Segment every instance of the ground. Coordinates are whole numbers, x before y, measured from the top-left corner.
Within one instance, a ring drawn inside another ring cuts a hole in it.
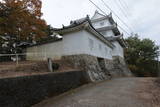
[[[22,76],[31,75],[42,74],[47,73],[47,67],[46,62],[32,61],[20,61],[17,65],[16,62],[1,62],[0,65],[0,78],[4,78],[13,77]]]
[[[48,68],[47,61],[19,61],[18,64],[18,66],[16,62],[0,62],[0,78],[16,77],[21,76],[33,75],[42,74],[51,73],[48,70]],[[60,72],[73,71],[81,68],[73,68],[72,65],[71,66],[68,62],[64,61],[61,61],[57,60],[53,62],[56,63],[60,65],[59,69],[55,70],[56,72]]]
[[[86,85],[79,88],[63,94],[57,97],[50,98],[43,101],[38,104],[33,106],[34,107],[160,107],[160,89],[156,83],[155,82],[156,78],[120,78],[116,79],[113,79],[113,80],[96,83]]]

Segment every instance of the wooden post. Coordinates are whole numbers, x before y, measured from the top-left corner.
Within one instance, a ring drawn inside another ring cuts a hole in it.
[[[18,54],[16,54],[16,66],[18,66]]]
[[[160,70],[159,66],[160,68],[159,59],[159,54],[157,57],[157,67],[158,73],[158,77],[160,77]]]
[[[48,58],[48,68],[50,72],[53,72],[52,61],[52,59],[50,58]]]

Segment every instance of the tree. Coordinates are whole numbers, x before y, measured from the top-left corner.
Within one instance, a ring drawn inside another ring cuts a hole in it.
[[[48,29],[47,25],[45,21],[41,19],[42,14],[41,11],[42,4],[41,0],[4,0],[0,1],[0,38],[1,36],[4,40],[5,39],[5,44],[4,43],[4,41],[0,40],[1,53],[8,53],[6,54],[13,53],[18,53],[22,52],[22,49],[20,49],[20,44],[22,44],[24,42],[28,42],[32,43],[32,42],[40,39],[46,36],[47,36],[46,29]],[[1,45],[5,45],[7,45],[5,47]]]
[[[33,39],[45,36],[46,35],[45,30],[47,27],[47,26],[44,20],[41,19],[42,14],[41,11],[41,6],[42,4],[40,0],[4,0],[0,2],[0,35],[6,36],[10,36],[14,37],[18,40],[24,40]]]
[[[158,55],[158,53],[159,47],[155,45],[154,41],[153,41],[149,39],[142,39],[142,40],[137,36],[130,36],[132,37],[128,37],[126,40],[129,46],[129,48],[125,50],[125,54],[126,60],[129,65],[129,67],[133,73],[137,76],[156,76],[158,72],[157,66],[157,62],[156,59]]]

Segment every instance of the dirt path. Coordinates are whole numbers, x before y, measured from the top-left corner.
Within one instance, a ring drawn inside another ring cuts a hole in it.
[[[160,107],[159,101],[160,97],[159,95],[160,93],[159,90],[159,88],[155,85],[154,80],[156,79],[152,78],[118,78],[120,79],[115,79],[110,81],[106,81],[99,83],[87,85],[75,90],[73,90],[69,92],[55,98],[51,98],[40,103],[34,106],[35,107]],[[159,94],[157,93],[158,92],[159,92]]]

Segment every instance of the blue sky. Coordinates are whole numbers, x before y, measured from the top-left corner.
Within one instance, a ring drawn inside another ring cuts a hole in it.
[[[160,0],[108,0],[104,0],[112,9],[126,24],[132,28],[134,33],[138,33],[139,34],[141,38],[149,38],[155,41],[157,43],[156,44],[160,45],[160,12],[159,10]],[[47,21],[47,23],[52,25],[54,27],[62,27],[62,24],[67,25],[68,25],[71,20],[74,20],[80,18],[85,17],[87,14],[91,16],[94,14],[95,10],[97,10],[95,6],[88,1],[90,0],[42,0],[43,2],[43,6],[42,10],[43,14],[43,18]],[[105,7],[101,1],[102,0],[91,0],[94,2],[104,11],[108,14],[111,12]],[[114,18],[116,22],[128,32],[132,33],[131,32],[121,21],[119,21],[117,17],[113,15]],[[125,35],[126,38],[129,35]],[[121,1],[122,4],[120,4],[120,1]]]

